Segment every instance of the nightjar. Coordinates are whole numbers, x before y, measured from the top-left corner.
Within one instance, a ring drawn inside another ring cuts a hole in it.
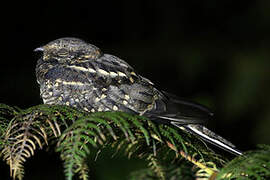
[[[241,153],[233,144],[206,128],[203,123],[209,119],[211,119],[213,114],[205,107],[196,103],[186,101],[164,91],[158,90],[152,82],[146,78],[140,75],[125,61],[113,55],[103,53],[99,48],[80,39],[68,37],[54,40],[43,46],[34,50],[43,52],[41,59],[37,61],[36,72],[37,81],[40,85],[40,94],[45,104],[58,105],[66,105],[82,109],[89,112],[106,111],[121,111],[145,116],[154,121],[161,123],[171,124],[183,130],[198,136],[207,141],[223,149],[235,154],[240,155]]]

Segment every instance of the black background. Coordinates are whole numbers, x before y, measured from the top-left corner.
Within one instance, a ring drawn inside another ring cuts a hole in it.
[[[163,1],[159,0],[113,1],[59,1],[11,1],[1,6],[1,27],[0,94],[0,102],[25,108],[42,103],[39,94],[39,88],[35,78],[35,65],[38,57],[32,50],[57,38],[71,36],[81,38],[101,48],[103,52],[113,54],[125,60],[144,76],[151,80],[162,89],[173,93],[179,96],[195,100],[212,108],[216,115],[215,121],[208,123],[210,127],[223,136],[230,140],[242,150],[252,149],[259,143],[270,144],[270,98],[269,94],[270,86],[269,58],[270,2],[264,0],[250,1],[216,0],[200,1]],[[63,179],[61,163],[56,154],[40,151],[36,157],[32,158],[27,164],[26,179],[38,178],[43,179]],[[111,161],[102,159],[95,164],[103,164],[114,163],[118,165],[123,164],[121,159]],[[3,161],[0,165],[1,174],[7,179],[9,171]],[[127,166],[138,163],[126,161]],[[103,177],[96,175],[96,179],[105,179]]]

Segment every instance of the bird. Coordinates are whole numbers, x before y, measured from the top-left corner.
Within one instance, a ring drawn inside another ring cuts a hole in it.
[[[40,95],[44,104],[55,105],[66,105],[86,111],[90,113],[108,111],[119,111],[144,116],[156,122],[171,125],[196,136],[224,150],[236,155],[242,155],[242,152],[235,147],[231,142],[205,127],[205,122],[213,118],[213,113],[206,107],[198,103],[186,100],[162,90],[159,90],[153,82],[139,74],[136,70],[125,61],[114,55],[104,53],[97,47],[81,39],[73,37],[65,37],[51,41],[44,45],[33,50],[42,53],[36,64],[36,75],[37,81],[40,87]]]

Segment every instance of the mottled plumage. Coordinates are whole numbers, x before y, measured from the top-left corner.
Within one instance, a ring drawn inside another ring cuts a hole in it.
[[[51,104],[66,105],[82,109],[89,112],[104,111],[122,111],[146,116],[153,120],[160,122],[174,125],[184,130],[199,136],[205,140],[226,150],[236,154],[241,154],[241,152],[235,149],[233,144],[209,130],[202,125],[204,121],[210,119],[213,114],[206,108],[198,104],[181,100],[175,96],[159,90],[154,85],[151,81],[141,76],[127,63],[123,60],[115,56],[108,54],[103,54],[99,48],[84,41],[76,38],[62,38],[53,41],[35,50],[43,52],[43,56],[37,61],[36,72],[37,80],[40,85],[40,94],[45,104]]]

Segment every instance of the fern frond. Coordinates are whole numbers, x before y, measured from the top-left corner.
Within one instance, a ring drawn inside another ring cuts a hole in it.
[[[55,106],[41,105],[32,107],[25,110],[16,111],[15,109],[8,106],[0,105],[0,113],[1,117],[6,119],[9,123],[4,132],[3,135],[4,148],[0,151],[3,158],[7,163],[10,167],[10,173],[14,180],[15,178],[22,179],[24,173],[23,164],[26,160],[28,158],[34,155],[34,151],[38,148],[42,149],[45,144],[48,145],[48,141],[61,135],[61,129],[63,129],[63,126],[67,126],[73,122],[75,114],[74,111],[72,112],[71,108],[67,109],[66,107]],[[71,115],[73,120],[72,122],[70,122],[66,115]],[[76,114],[81,114],[76,111]]]
[[[104,112],[100,113],[93,113],[83,117],[72,124],[69,128],[65,130],[58,143],[57,151],[59,151],[64,162],[66,178],[70,180],[75,172],[80,172],[83,176],[87,171],[87,165],[81,166],[85,161],[90,151],[88,146],[91,145],[95,147],[101,147],[105,145],[105,143],[109,144],[116,145],[116,143],[111,143],[118,139],[117,143],[118,142],[122,142],[117,144],[118,150],[122,145],[126,145],[126,151],[132,154],[132,150],[134,146],[139,141],[135,141],[135,136],[132,131],[132,127],[130,122],[125,117],[125,113],[117,112]],[[138,128],[143,129],[143,126]],[[135,125],[141,125],[140,123]],[[81,169],[82,166],[84,169]]]
[[[43,143],[47,143],[46,124],[42,122],[36,121],[35,118],[38,115],[34,113],[27,116],[23,118],[14,118],[7,129],[5,136],[6,144],[2,151],[3,156],[4,160],[6,160],[10,167],[11,172],[11,176],[15,179],[16,177],[22,180],[23,174],[23,164],[26,160],[26,158],[33,156],[37,144],[42,149]]]
[[[176,156],[183,155],[178,152],[185,152],[190,155],[199,154],[202,160],[203,154],[200,149],[202,147],[202,143],[197,142],[198,146],[192,144],[192,137],[188,135],[180,135],[179,130],[169,126],[163,125],[157,125],[145,118],[128,114],[121,112],[100,112],[98,113],[93,113],[82,117],[75,122],[63,133],[58,143],[57,151],[59,151],[64,162],[65,172],[67,179],[71,180],[75,172],[81,172],[82,175],[87,172],[86,166],[81,166],[85,163],[90,151],[88,145],[101,148],[108,145],[115,148],[117,152],[123,151],[129,157],[135,154],[137,157],[155,160],[150,163],[151,168],[159,172],[159,177],[164,179],[164,175],[161,166],[157,166],[157,151],[162,151],[166,145],[171,144],[167,151],[171,149],[175,152]],[[80,167],[84,167],[84,172],[81,171]],[[187,156],[182,156],[187,159]],[[193,163],[196,161],[190,161]]]
[[[218,174],[217,179],[258,179],[256,180],[269,179],[270,177],[270,146],[268,145],[260,145],[258,150],[251,151],[247,152],[242,155],[237,157],[230,162],[223,168],[221,170]]]
[[[5,142],[4,139],[4,135],[7,130],[8,125],[11,119],[13,119],[16,114],[18,113],[18,109],[14,108],[4,104],[0,104],[0,151],[3,147]]]
[[[64,132],[59,141],[57,151],[61,151],[61,158],[64,162],[64,170],[67,180],[71,180],[73,176],[76,172],[80,172],[81,176],[87,178],[88,173],[88,169],[87,165],[85,161],[87,158],[87,156],[90,151],[87,145],[87,143],[89,143],[96,148],[97,144],[95,137],[98,136],[96,132],[90,131],[84,131],[88,128],[95,127],[91,124],[93,123],[88,123],[85,128],[80,127],[80,120],[79,120],[70,128],[69,128]]]
[[[148,167],[149,165],[151,169],[156,173],[157,177],[161,180],[165,180],[165,174],[164,170],[162,166],[159,162],[157,158],[157,157],[152,154],[149,154],[148,158],[147,156],[147,160],[149,161]]]
[[[3,106],[3,112],[0,104],[0,117],[6,118],[7,125],[3,125],[3,141],[4,143],[2,153],[4,158],[10,166],[12,177],[21,179],[23,176],[23,164],[29,157],[34,155],[34,151],[38,148],[42,149],[44,145],[53,145],[57,140],[57,146],[56,151],[60,153],[61,158],[64,162],[64,169],[67,180],[72,180],[74,174],[79,174],[80,178],[86,180],[88,179],[88,160],[91,146],[101,150],[105,147],[111,146],[118,152],[122,152],[129,157],[134,156],[148,160],[150,169],[157,174],[154,176],[162,179],[166,179],[170,173],[167,167],[162,166],[161,162],[176,162],[181,157],[202,168],[211,168],[208,162],[212,162],[213,167],[223,162],[221,157],[217,156],[213,153],[199,140],[195,137],[187,133],[180,131],[178,128],[160,124],[151,121],[146,118],[121,112],[106,112],[88,113],[66,106],[60,106],[40,105],[29,108],[25,110],[17,110],[7,106]]]

